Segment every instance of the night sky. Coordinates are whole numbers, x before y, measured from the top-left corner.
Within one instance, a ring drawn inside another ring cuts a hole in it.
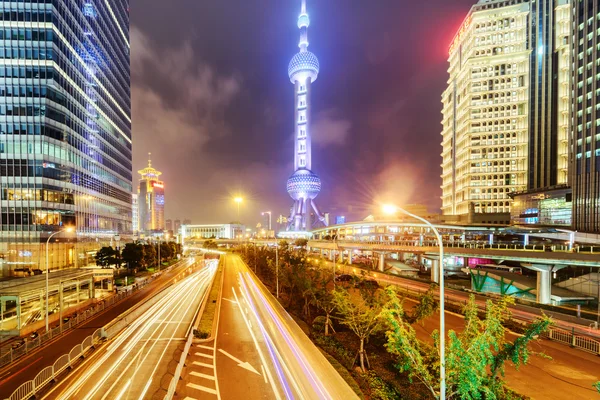
[[[301,0],[131,0],[131,55],[134,161],[134,184],[140,176],[136,172],[147,164],[147,152],[152,152],[152,164],[164,174],[167,218],[189,218],[195,223],[225,223],[236,219],[237,212],[232,197],[239,192],[246,200],[241,210],[242,220],[250,227],[260,220],[260,211],[288,214],[292,202],[285,189],[286,178],[293,172],[293,87],[287,75],[288,62],[298,49],[299,30],[296,25]],[[447,47],[475,0],[438,0],[416,1],[390,0],[308,0],[310,50],[318,56],[322,68],[313,88],[313,170],[322,178],[323,188],[316,202],[323,211],[357,220],[373,212],[376,202],[423,203],[433,211],[440,211],[441,94],[447,82]]]

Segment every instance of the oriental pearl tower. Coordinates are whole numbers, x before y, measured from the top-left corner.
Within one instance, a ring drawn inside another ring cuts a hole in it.
[[[307,50],[309,44],[308,40],[307,31],[310,22],[306,7],[306,0],[302,0],[300,13],[297,24],[300,31],[299,52],[293,56],[289,64],[288,73],[290,80],[294,86],[295,127],[294,150],[294,172],[287,181],[287,191],[294,202],[287,228],[290,233],[297,232],[307,232],[320,226],[327,225],[324,217],[319,211],[314,200],[321,190],[321,180],[311,169],[312,165],[311,152],[311,90],[312,84],[317,78],[319,71],[319,63],[317,57],[311,52]]]

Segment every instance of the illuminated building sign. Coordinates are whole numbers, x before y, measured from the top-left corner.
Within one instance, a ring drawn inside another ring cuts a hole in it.
[[[160,188],[164,188],[164,185],[160,183],[155,183],[157,182],[153,183],[153,187]]]
[[[460,41],[462,37],[471,24],[472,20],[472,16],[470,15],[466,17],[466,18],[458,32],[455,36],[449,48],[449,53],[451,54]]]

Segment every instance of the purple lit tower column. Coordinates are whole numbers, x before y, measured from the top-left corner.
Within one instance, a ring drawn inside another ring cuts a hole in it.
[[[299,51],[289,62],[288,73],[291,81],[294,85],[295,128],[294,153],[294,165],[295,171],[287,181],[287,192],[295,200],[288,223],[287,230],[294,232],[309,231],[316,227],[327,224],[325,219],[318,209],[314,200],[320,192],[321,186],[320,178],[311,169],[312,165],[311,152],[311,103],[310,99],[312,83],[316,80],[319,72],[319,63],[317,57],[307,49],[309,44],[307,35],[307,31],[310,21],[306,9],[306,0],[302,0],[301,7],[301,12],[298,19],[298,26],[300,30]],[[310,215],[314,210],[314,218]]]

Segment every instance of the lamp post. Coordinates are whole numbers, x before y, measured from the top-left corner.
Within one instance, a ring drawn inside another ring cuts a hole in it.
[[[46,277],[45,281],[46,286],[45,319],[45,324],[46,332],[48,332],[49,328],[49,287],[49,245],[50,239],[54,236],[63,232],[71,232],[75,229],[71,227],[67,227],[51,234],[48,238],[46,244]]]
[[[409,212],[399,207],[392,205],[384,205],[383,208],[384,213],[390,215],[394,215],[400,212],[408,216],[416,219],[424,223],[434,231],[439,248],[440,269],[439,274],[440,296],[440,399],[445,400],[446,396],[445,365],[445,318],[444,313],[445,311],[444,289],[444,254],[442,238],[435,226],[425,219]]]
[[[278,272],[279,270],[278,251],[278,242],[276,239],[276,244],[275,248],[276,252],[276,297],[279,298],[279,276]]]

